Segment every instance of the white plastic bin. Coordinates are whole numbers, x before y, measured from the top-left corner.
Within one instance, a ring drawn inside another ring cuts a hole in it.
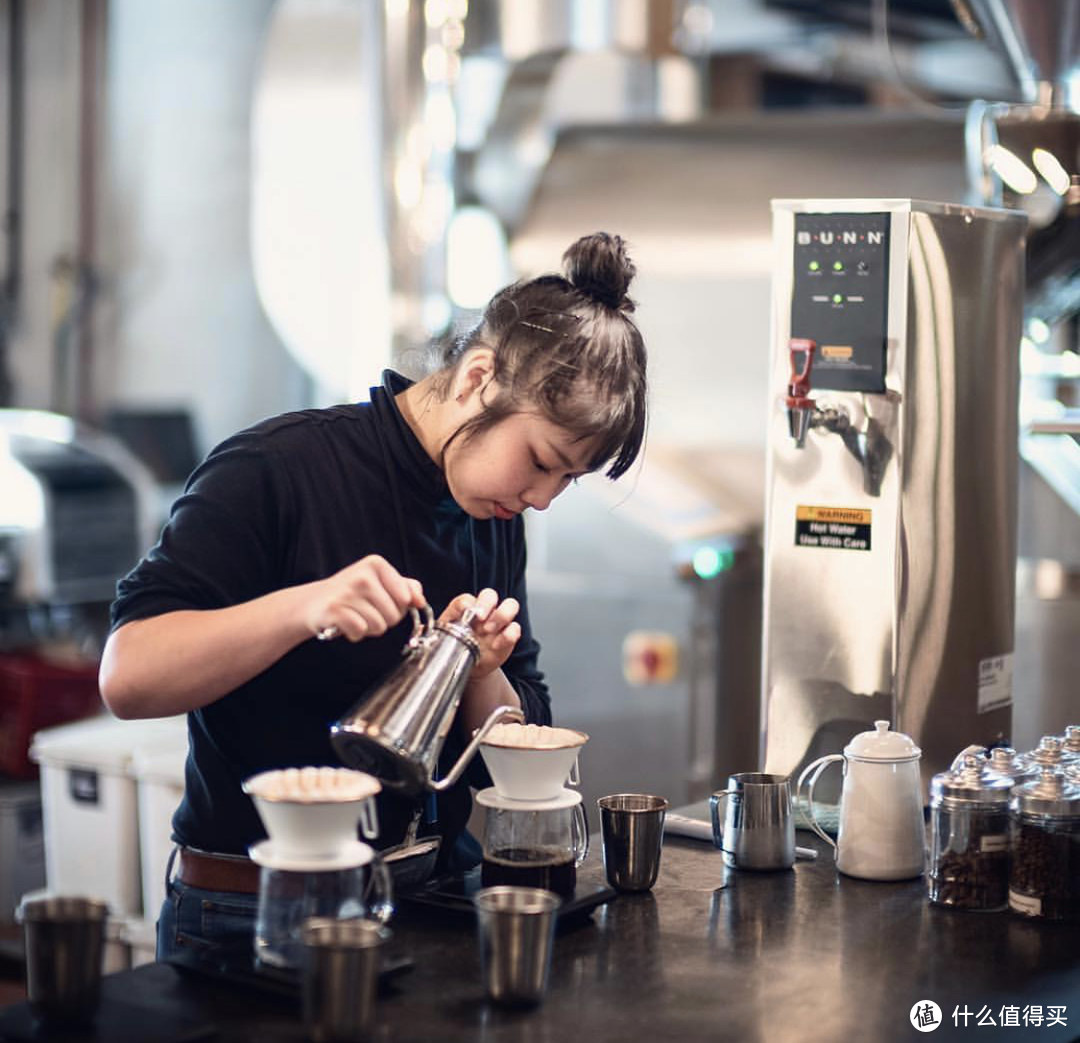
[[[136,782],[142,888],[142,904],[144,919],[155,923],[165,894],[165,873],[173,843],[171,837],[172,817],[184,793],[184,769],[187,753],[187,736],[185,730],[173,743],[148,746],[135,752],[130,771]]]
[[[114,916],[140,914],[142,905],[136,783],[129,770],[136,749],[173,741],[178,733],[186,737],[186,718],[180,717],[140,721],[121,721],[108,714],[36,733],[29,756],[40,765],[47,887],[53,893],[90,895],[105,900]]]

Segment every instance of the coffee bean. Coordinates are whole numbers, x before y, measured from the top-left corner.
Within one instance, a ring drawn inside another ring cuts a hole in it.
[[[1035,915],[1052,920],[1080,921],[1080,820],[1041,818],[1014,813],[1011,824],[1012,863],[1009,880],[1009,891],[1025,897],[1038,899],[1038,912],[1029,912],[1030,903],[1023,903],[1023,911],[1028,915]]]
[[[1007,905],[1009,877],[1008,816],[1004,810],[951,810],[938,806],[933,809],[930,868],[928,875],[928,896],[931,902],[963,909],[987,911],[1004,909]]]

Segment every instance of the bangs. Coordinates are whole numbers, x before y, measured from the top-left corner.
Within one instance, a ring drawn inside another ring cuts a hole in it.
[[[582,372],[571,366],[551,368],[534,389],[534,400],[548,419],[571,434],[575,441],[595,442],[588,466],[590,472],[598,471],[611,462],[604,474],[611,479],[618,478],[630,468],[638,455],[644,440],[646,417],[645,389],[642,381],[633,379],[630,367],[610,366],[596,373]]]

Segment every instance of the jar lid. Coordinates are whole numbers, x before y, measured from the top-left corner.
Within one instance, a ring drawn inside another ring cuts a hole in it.
[[[874,722],[874,730],[862,732],[854,736],[843,752],[849,759],[881,761],[903,761],[916,759],[921,756],[921,750],[907,734],[890,730],[890,721],[878,720]]]
[[[993,806],[1006,807],[1014,785],[1014,778],[991,769],[981,747],[970,747],[957,757],[950,769],[934,776],[931,782],[931,799]]]
[[[1056,736],[1043,736],[1034,750],[1023,756],[1024,762],[1037,768],[1048,766],[1055,767],[1061,765],[1065,759],[1062,740]]]
[[[1080,817],[1080,786],[1067,777],[1064,771],[1051,767],[1044,767],[1038,778],[1019,787],[1012,801],[1012,808],[1022,813],[1045,815],[1067,818]]]
[[[990,750],[986,765],[989,770],[997,774],[1005,776],[1014,780],[1025,781],[1031,779],[1037,773],[1037,769],[1023,760],[1012,747],[996,747]]]

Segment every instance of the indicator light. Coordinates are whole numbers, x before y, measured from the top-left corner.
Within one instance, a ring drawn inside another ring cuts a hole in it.
[[[692,561],[692,567],[697,576],[703,579],[710,579],[732,567],[734,563],[735,553],[730,549],[719,550],[711,546],[704,546],[695,551]]]
[[[819,271],[821,266],[819,262],[815,260],[810,261],[808,267],[811,272],[815,272]]]
[[[844,264],[840,261],[834,261],[832,267],[834,271],[839,272],[844,271]]]
[[[834,304],[839,304],[843,302],[843,296],[840,294],[833,294],[832,300]]]

